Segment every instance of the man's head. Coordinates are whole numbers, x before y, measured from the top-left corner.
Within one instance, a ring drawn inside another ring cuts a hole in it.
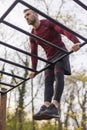
[[[29,25],[34,25],[36,22],[38,18],[38,14],[32,10],[30,9],[25,9],[24,12],[24,16],[26,20]]]

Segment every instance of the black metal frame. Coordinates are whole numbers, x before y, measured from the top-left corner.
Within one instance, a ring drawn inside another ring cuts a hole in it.
[[[86,10],[87,10],[87,6],[79,0],[72,0],[75,2],[79,5]]]
[[[52,62],[49,61],[44,59],[44,58],[39,57],[34,55],[30,53],[15,47],[1,41],[0,40],[0,45],[2,45],[10,48],[11,49],[15,50],[26,55],[35,57],[36,58],[39,60],[43,61],[44,62],[48,63],[48,65],[44,68],[38,71],[32,69],[21,65],[5,59],[1,58],[0,57],[0,61],[5,62],[9,64],[14,65],[21,68],[26,69],[30,71],[36,72],[36,74],[38,74],[45,70],[46,69],[51,65],[54,64],[66,56],[71,54],[72,53],[74,52],[72,51],[69,52],[55,45],[50,42],[46,41],[46,40],[39,37],[35,35],[25,31],[25,30],[22,29],[4,20],[6,17],[18,3],[19,3],[33,10],[39,14],[43,16],[49,20],[63,28],[73,34],[78,37],[84,41],[86,41],[80,45],[80,47],[84,46],[86,44],[87,40],[86,38],[75,32],[62,24],[58,21],[50,17],[39,10],[35,8],[29,4],[25,2],[22,0],[15,0],[13,3],[8,9],[2,16],[0,19],[0,23],[2,23],[14,29],[15,29],[20,32],[24,34],[35,38],[36,39],[40,40],[40,41],[44,43],[42,44],[46,44],[55,48],[59,50],[64,52],[64,55],[61,56],[56,60]],[[22,84],[26,81],[30,79],[31,78],[28,78],[26,79],[17,75],[15,75],[2,71],[0,71],[0,73],[6,75],[11,76],[15,78],[17,78],[23,80],[19,83],[15,85],[8,84],[6,83],[0,82],[0,84],[5,85],[11,87],[10,89],[9,89],[5,92],[0,91],[0,93],[7,93],[17,87]],[[84,8],[83,5],[82,7]]]

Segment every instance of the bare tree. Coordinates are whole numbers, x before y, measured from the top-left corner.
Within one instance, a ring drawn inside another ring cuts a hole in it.
[[[73,74],[72,76],[68,78],[68,83],[72,91],[70,92],[69,90],[69,96],[68,101],[66,97],[65,102],[66,103],[68,104],[66,117],[65,121],[64,125],[65,124],[65,128],[67,128],[67,124],[69,123],[66,123],[68,121],[69,122],[70,117],[74,122],[74,126],[78,128],[82,127],[82,130],[85,130],[87,127],[86,121],[87,119],[86,107],[87,101],[87,97],[86,93],[87,93],[86,87],[87,83],[87,76],[84,74],[76,74],[76,72],[74,76]],[[74,100],[78,99],[77,102]]]

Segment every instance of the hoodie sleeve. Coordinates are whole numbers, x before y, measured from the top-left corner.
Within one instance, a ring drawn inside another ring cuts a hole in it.
[[[57,25],[51,22],[50,24],[52,28],[53,26],[53,28],[57,33],[65,35],[65,36],[75,44],[76,43],[80,43],[79,39],[74,35],[73,34],[69,32]]]
[[[35,56],[39,55],[37,53],[38,51],[37,50],[38,46],[33,38],[30,38],[30,42],[31,54],[34,54]],[[31,57],[32,69],[36,70],[37,69],[37,65],[38,59],[32,56]]]

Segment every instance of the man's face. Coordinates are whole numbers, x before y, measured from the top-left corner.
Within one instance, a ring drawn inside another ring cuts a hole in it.
[[[26,20],[29,25],[34,25],[34,24],[36,21],[37,16],[36,13],[35,13],[31,10],[29,10],[25,12],[24,15],[24,16]]]

